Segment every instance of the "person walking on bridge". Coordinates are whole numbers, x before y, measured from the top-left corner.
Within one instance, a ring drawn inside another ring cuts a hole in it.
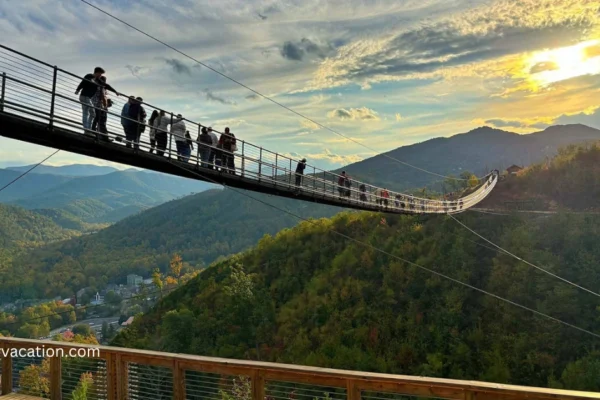
[[[161,110],[155,120],[153,125],[155,130],[155,134],[157,149],[157,155],[163,157],[167,146],[168,140],[167,130],[171,120],[171,116],[166,116],[164,110]]]
[[[126,126],[126,146],[131,149],[132,143],[135,150],[139,149],[139,140],[140,136],[143,131],[142,126],[139,122],[144,122],[146,118],[146,113],[142,105],[143,100],[140,96],[134,99],[131,99],[131,103],[128,109],[128,123]]]
[[[345,171],[342,171],[341,175],[338,178],[338,192],[341,199],[342,195],[343,197],[345,193],[346,182],[348,178]]]
[[[304,158],[298,162],[297,165],[295,173],[295,185],[297,188],[298,191],[300,186],[301,186],[305,168],[306,168],[306,159]]]
[[[186,127],[185,123],[181,114],[178,114],[172,123],[170,132],[176,144],[178,159],[179,161],[183,161],[186,153],[186,147],[189,151],[185,136],[186,131]]]
[[[134,123],[128,119],[129,117],[129,108],[132,103],[135,102],[135,96],[129,96],[128,100],[123,106],[121,113],[121,124],[126,135],[127,133],[128,125],[132,123]],[[117,141],[121,141],[120,135],[117,139]]]
[[[237,149],[235,136],[227,126],[224,132],[221,136],[219,140],[219,146],[222,150],[222,168],[226,170],[226,172],[230,174],[235,175],[234,153]]]
[[[76,89],[75,94],[79,96],[79,101],[82,106],[82,123],[84,130],[91,130],[93,120],[96,114],[92,101],[92,97],[95,95],[98,86],[95,81],[101,77],[105,72],[104,68],[96,67],[93,74],[86,74]]]
[[[220,161],[220,154],[217,148],[219,143],[219,139],[212,129],[212,127],[208,127],[208,135],[211,137],[212,141],[212,147],[211,147],[208,159],[209,161],[209,168],[211,169],[215,168],[216,170],[216,160],[218,157]]]
[[[211,137],[208,133],[208,127],[202,127],[201,132],[197,139],[198,144],[199,148],[199,154],[201,161],[201,167],[205,168],[209,167],[208,163],[210,159],[211,147],[213,142]]]

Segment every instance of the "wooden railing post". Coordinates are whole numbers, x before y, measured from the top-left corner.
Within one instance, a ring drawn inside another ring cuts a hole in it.
[[[129,383],[127,363],[123,360],[121,355],[117,354],[115,358],[116,374],[116,378],[117,388],[116,395],[118,400],[124,400],[128,399],[128,389]]]
[[[112,353],[108,353],[105,361],[106,363],[107,394],[107,400],[117,400],[118,387],[116,359],[116,355]]]
[[[62,361],[61,357],[55,356],[50,358],[50,398],[53,400],[61,400],[62,398],[61,383],[62,385],[62,370],[61,372]]]
[[[253,371],[251,376],[252,398],[254,400],[265,400],[265,386],[264,371],[257,369]]]
[[[185,400],[186,398],[185,372],[181,367],[177,361],[175,360],[173,364],[172,372],[173,380],[173,388],[174,400]]]
[[[2,358],[2,375],[1,390],[1,394],[4,395],[12,393],[13,385],[12,372],[13,362],[9,347],[6,345],[1,346],[7,354],[4,354],[7,356]]]
[[[0,97],[0,112],[4,111],[4,104],[6,85],[6,74],[4,71],[2,74],[1,88]]]
[[[361,392],[360,388],[356,385],[356,381],[349,379],[346,384],[347,398],[347,400],[360,400],[361,398]]]

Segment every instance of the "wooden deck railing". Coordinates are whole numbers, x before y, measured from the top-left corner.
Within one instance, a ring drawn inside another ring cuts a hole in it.
[[[600,399],[600,393],[571,391],[498,384],[482,382],[395,375],[217,358],[100,346],[93,358],[66,358],[57,353],[45,361],[38,357],[2,357],[2,395],[17,392],[58,400],[73,398],[73,392],[82,388],[82,381],[90,382],[85,399],[136,399],[285,400],[314,400],[318,399],[341,400],[388,400],[412,397],[476,400],[494,399]],[[89,349],[95,346],[11,338],[0,338],[0,346],[5,350],[42,348],[69,353],[70,349]],[[31,378],[36,372],[45,385]]]

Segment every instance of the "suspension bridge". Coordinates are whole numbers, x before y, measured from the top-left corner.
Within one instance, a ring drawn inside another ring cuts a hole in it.
[[[95,110],[107,113],[106,134],[82,129],[82,104],[74,93],[82,78],[77,75],[0,44],[0,136],[150,170],[278,196],[355,209],[404,214],[435,214],[460,213],[476,205],[491,193],[498,181],[498,174],[493,172],[480,179],[477,186],[468,190],[461,197],[450,200],[430,199],[393,191],[353,179],[350,186],[336,173],[307,164],[299,185],[296,180],[296,166],[299,161],[288,156],[236,138],[237,151],[232,152],[192,140],[195,149],[189,157],[183,158],[177,153],[174,135],[167,131],[168,142],[163,155],[157,154],[149,136],[151,127],[145,122],[141,123],[122,116],[121,109],[128,100],[127,95],[111,96],[112,108]],[[206,148],[233,158],[233,166],[211,166],[201,158],[201,150]],[[127,145],[122,123],[123,119],[139,125],[143,131],[138,142]],[[178,113],[169,111],[145,102],[141,102],[149,115],[152,110],[162,110],[172,123]],[[192,137],[196,137],[204,126],[188,119],[183,120]]]

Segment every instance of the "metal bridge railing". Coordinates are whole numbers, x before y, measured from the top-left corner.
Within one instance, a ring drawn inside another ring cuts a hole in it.
[[[177,151],[177,137],[170,132],[157,130],[166,134],[168,138],[163,157],[188,169],[194,169],[200,175],[208,169],[218,169],[224,174],[233,174],[252,181],[253,185],[274,187],[308,196],[317,202],[324,199],[344,207],[349,205],[367,210],[379,210],[394,213],[458,213],[476,205],[492,191],[497,181],[497,174],[488,174],[469,195],[451,201],[422,198],[408,194],[387,190],[386,196],[382,188],[363,182],[351,179],[351,186],[338,185],[340,175],[307,164],[300,184],[296,185],[296,166],[298,161],[236,137],[237,151],[231,152],[221,148],[200,143],[196,139],[204,125],[185,119],[186,129],[190,134],[194,148],[189,157],[181,157]],[[146,121],[137,121],[121,116],[121,109],[128,100],[128,96],[108,93],[114,105],[106,110],[94,106],[95,114],[106,112],[106,133],[82,129],[82,104],[74,93],[82,78],[74,74],[4,46],[0,45],[0,69],[1,75],[0,112],[9,113],[46,123],[52,128],[62,128],[74,133],[92,136],[98,141],[112,141],[111,146],[128,146],[133,148],[133,152],[157,152],[156,143],[152,143],[150,132],[154,128],[147,123],[153,110],[163,111],[171,127],[177,113],[156,107],[146,102],[141,102],[147,114]],[[121,123],[123,120],[138,126],[139,139],[128,142]],[[224,161],[230,159],[230,165],[219,165],[214,161],[202,159],[202,150],[208,150]],[[215,134],[224,134],[214,129]]]

